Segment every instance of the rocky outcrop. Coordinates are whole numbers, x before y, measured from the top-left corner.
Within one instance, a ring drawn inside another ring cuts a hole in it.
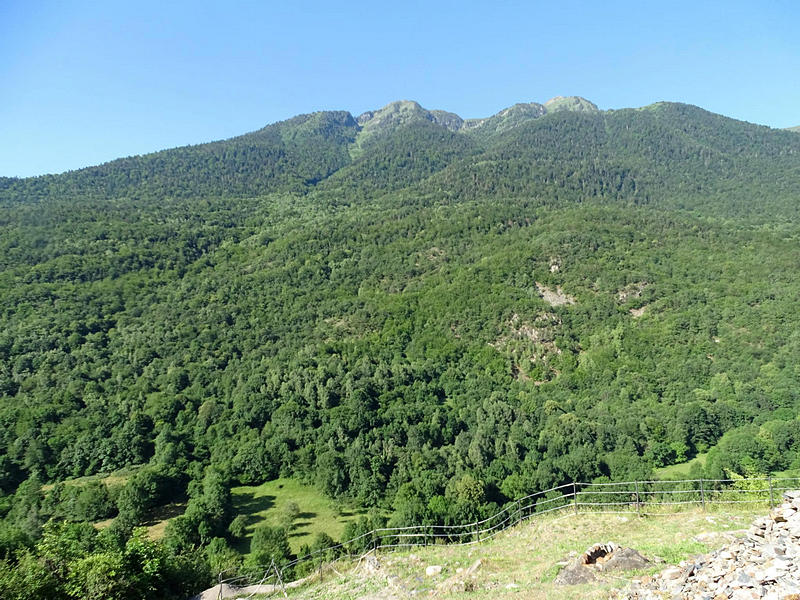
[[[414,101],[401,100],[393,102],[378,110],[364,112],[356,118],[357,123],[366,131],[388,131],[400,126],[415,122],[428,121],[435,123],[451,131],[458,131],[463,126],[463,119],[456,114],[441,110],[427,110]]]
[[[482,134],[501,133],[518,126],[528,121],[539,118],[546,113],[546,109],[542,104],[536,103],[519,103],[500,111],[496,114],[488,118],[480,119],[473,119],[465,121],[463,125],[464,130],[480,130]]]
[[[524,123],[541,117],[548,113],[565,111],[582,112],[599,112],[597,106],[585,99],[577,96],[565,97],[558,96],[549,100],[544,104],[533,102],[515,104],[500,111],[491,117],[465,120],[455,113],[439,110],[427,110],[414,101],[403,100],[392,102],[382,108],[365,112],[355,119],[362,129],[356,144],[359,148],[367,141],[376,135],[413,122],[429,121],[439,125],[452,132],[462,132],[476,131],[483,136],[500,133],[516,127]]]
[[[623,571],[646,568],[651,562],[634,549],[621,547],[611,541],[605,544],[597,544],[591,547],[560,571],[554,582],[558,585],[572,585],[588,583],[596,580],[601,572]]]
[[[617,598],[627,600],[655,600],[665,598],[676,600],[724,600],[729,599],[800,600],[800,490],[785,493],[783,504],[769,515],[755,520],[746,536],[715,552],[686,561],[655,576],[636,583]]]
[[[463,124],[463,119],[456,114],[440,110],[427,110],[414,101],[402,100],[389,103],[381,109],[364,112],[355,119],[361,129],[356,137],[355,143],[351,147],[351,155],[355,157],[359,156],[371,141],[391,135],[397,128],[422,123],[433,123],[453,132],[460,130]]]
[[[547,101],[544,105],[545,109],[549,113],[564,111],[576,112],[593,113],[599,112],[598,107],[590,101],[584,98],[577,96],[561,97],[563,96],[557,96]]]
[[[431,110],[429,113],[433,121],[451,131],[458,131],[462,128],[464,121],[459,115],[449,112],[441,110]]]
[[[563,292],[560,286],[557,286],[556,290],[554,291],[539,282],[535,282],[540,297],[552,306],[571,305],[575,304],[576,302],[575,298]]]

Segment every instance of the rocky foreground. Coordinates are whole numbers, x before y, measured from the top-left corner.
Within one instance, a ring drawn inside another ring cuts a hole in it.
[[[713,553],[683,562],[677,567],[669,568],[651,578],[643,578],[617,597],[621,600],[721,600],[725,599],[740,600],[762,599],[767,600],[800,600],[800,490],[784,493],[782,505],[771,512],[769,516],[755,519],[746,536]]]

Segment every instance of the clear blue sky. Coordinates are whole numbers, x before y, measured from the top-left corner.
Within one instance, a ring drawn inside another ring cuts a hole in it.
[[[153,0],[97,1],[0,0],[0,175],[24,176],[77,168],[124,156],[233,136],[300,113],[324,109],[344,109],[356,114],[398,99],[417,99],[424,107],[451,110],[466,118],[487,116],[518,101],[544,101],[555,95],[583,95],[604,109],[639,106],[660,100],[684,101],[739,119],[779,127],[800,125],[800,4],[795,0],[630,2],[626,1],[430,2],[230,1],[220,2]]]

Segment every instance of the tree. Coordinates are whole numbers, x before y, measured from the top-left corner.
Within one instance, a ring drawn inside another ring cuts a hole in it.
[[[264,567],[269,565],[274,561],[277,566],[280,567],[288,562],[291,556],[287,535],[285,530],[281,528],[271,526],[267,524],[260,524],[255,530],[252,537],[250,547],[250,555],[248,559],[248,564],[255,567],[258,566]]]
[[[242,539],[246,536],[247,530],[247,524],[248,518],[244,515],[239,514],[235,517],[231,523],[228,530],[231,536],[235,539]]]
[[[69,598],[92,600],[107,600],[111,598],[128,598],[132,590],[130,582],[126,579],[122,556],[118,553],[110,552],[89,555],[77,560],[72,567],[65,589]]]
[[[280,519],[282,528],[288,531],[292,529],[293,524],[300,514],[300,508],[296,502],[290,501],[282,508]]]

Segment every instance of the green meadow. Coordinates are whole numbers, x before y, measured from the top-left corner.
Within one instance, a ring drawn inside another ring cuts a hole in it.
[[[258,525],[265,523],[276,526],[288,527],[289,544],[295,554],[303,544],[310,544],[318,533],[325,533],[340,541],[346,524],[356,519],[365,512],[326,497],[313,487],[288,478],[281,478],[256,486],[241,486],[232,488],[233,501],[236,512],[247,516],[247,537],[239,543],[238,551],[248,553],[253,531]]]

